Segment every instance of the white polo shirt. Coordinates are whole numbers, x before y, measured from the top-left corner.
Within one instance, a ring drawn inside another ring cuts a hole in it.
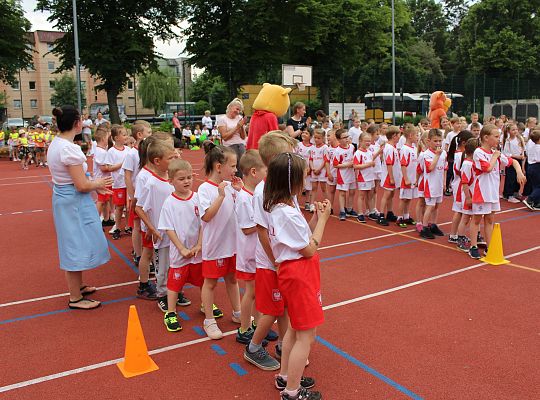
[[[252,273],[256,273],[256,266],[255,255],[258,238],[257,231],[247,235],[241,230],[256,227],[254,219],[253,194],[244,188],[238,193],[235,209],[238,229],[236,240],[237,246],[236,269],[243,272]]]
[[[443,150],[433,171],[429,172],[430,167],[434,160],[436,154],[429,149],[424,152],[423,158],[424,170],[424,198],[435,198],[443,196],[444,178],[444,172],[447,167],[447,160],[446,162],[447,153]]]
[[[154,227],[158,230],[160,214],[164,203],[174,190],[174,188],[167,180],[153,174],[148,179],[146,185],[148,189],[143,197],[137,199],[137,205],[141,206],[143,210],[147,215]],[[158,249],[170,246],[169,238],[164,231],[160,230],[161,239],[154,243],[154,248]]]
[[[127,155],[130,150],[127,146],[123,146],[123,148],[119,149],[113,146],[108,151],[107,159],[106,164],[110,165],[123,164],[124,161]],[[113,179],[112,189],[125,188],[124,172],[122,168],[118,168],[120,169],[110,172]]]
[[[254,193],[253,201],[254,215],[254,222],[258,225],[268,230],[268,218],[269,214],[263,209],[264,181],[261,181],[256,187]],[[256,268],[267,269],[271,270],[276,271],[274,264],[270,261],[259,240],[257,240],[255,255],[256,263]]]
[[[122,170],[128,170],[132,172],[132,182],[135,188],[136,186],[136,179],[139,172],[139,162],[140,160],[139,155],[138,148],[135,147],[131,148],[126,156],[122,165]]]
[[[289,260],[296,260],[304,257],[298,252],[309,245],[310,238],[312,233],[306,220],[299,209],[299,208],[283,204],[279,204],[274,206],[269,214],[268,225],[271,248],[277,263]]]

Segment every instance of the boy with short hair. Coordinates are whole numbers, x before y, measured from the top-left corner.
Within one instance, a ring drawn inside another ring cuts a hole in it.
[[[401,169],[398,150],[397,152],[396,146],[400,136],[400,130],[397,126],[392,126],[387,129],[386,136],[387,142],[383,150],[383,154],[382,158],[383,162],[380,185],[383,189],[383,194],[381,200],[381,213],[377,222],[379,225],[388,226],[389,222],[396,222],[397,218],[393,212],[393,202],[394,192],[398,186],[401,179]]]
[[[110,170],[107,164],[107,155],[108,157],[107,147],[109,132],[103,128],[98,128],[94,135],[97,144],[94,151],[93,162],[93,169],[94,179],[99,179],[111,176]],[[110,220],[110,207],[109,207],[111,196],[110,194],[103,194],[97,193],[97,201],[96,205],[98,213],[102,218],[102,227],[114,225],[114,221]],[[109,190],[113,190],[110,186]]]
[[[313,130],[306,127],[305,126],[301,133],[301,142],[299,142],[295,150],[303,158],[308,162],[313,145],[311,141],[313,134]],[[310,211],[315,210],[315,206],[310,203],[312,186],[311,181],[311,172],[308,167],[308,171],[304,181],[305,205],[304,207],[305,211]]]
[[[405,129],[403,135],[405,141],[400,151],[400,161],[402,176],[399,195],[398,218],[396,222],[399,227],[405,228],[409,225],[415,225],[416,223],[410,215],[409,210],[411,200],[416,199],[418,196],[416,185],[416,172],[418,163],[417,156],[417,151],[418,133],[416,128],[410,123]]]

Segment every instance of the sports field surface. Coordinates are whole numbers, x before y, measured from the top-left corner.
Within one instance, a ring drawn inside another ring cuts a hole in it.
[[[512,263],[496,267],[472,259],[442,237],[430,241],[421,239],[414,230],[380,226],[371,221],[366,224],[331,217],[320,248],[322,290],[326,321],[320,328],[305,374],[314,377],[325,399],[540,399],[540,213],[532,213],[521,204],[504,203],[495,220],[501,224],[505,256]],[[99,288],[92,297],[103,302],[102,307],[91,311],[69,310],[65,277],[58,267],[58,258],[51,206],[51,176],[45,167],[21,171],[20,164],[1,158],[0,163],[1,288],[0,295],[0,399],[279,399],[279,393],[273,386],[274,373],[261,371],[243,360],[243,347],[233,339],[237,326],[230,321],[231,311],[223,284],[216,290],[216,301],[225,314],[218,322],[226,336],[220,341],[210,341],[201,329],[204,316],[199,310],[199,289],[188,287],[184,293],[194,304],[179,309],[183,332],[167,333],[157,303],[135,299],[138,272],[131,260],[131,239],[126,235],[116,242],[107,234],[112,259],[107,265],[85,273],[85,283]],[[150,354],[160,370],[129,379],[124,378],[115,364],[123,358],[129,305],[136,305]],[[184,151],[184,158],[193,163],[197,186],[204,180],[202,151]],[[451,217],[451,198],[446,197],[440,215],[440,227],[448,233]],[[273,355],[273,342],[268,347]]]

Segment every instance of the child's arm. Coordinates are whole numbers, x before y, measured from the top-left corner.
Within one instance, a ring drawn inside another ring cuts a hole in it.
[[[268,234],[268,230],[262,226],[261,225],[257,225],[257,232],[259,241],[261,244],[269,260],[275,265],[275,259],[271,248],[270,241]]]
[[[252,234],[258,231],[256,226],[253,227],[249,228],[243,228],[241,229],[243,233],[243,234],[247,236]]]
[[[135,211],[136,213],[147,228],[148,232],[147,230],[146,236],[148,239],[148,235],[150,235],[154,238],[161,240],[161,236],[150,220],[150,219],[146,213],[141,206],[137,205],[136,204]]]
[[[218,212],[225,198],[225,188],[227,184],[226,182],[221,182],[218,187],[218,196],[206,211],[204,215],[201,218],[202,221],[209,223]]]
[[[430,172],[434,171],[438,163],[440,156],[442,152],[441,151],[437,151],[435,154],[435,156],[427,168],[427,171]]]
[[[401,169],[404,182],[406,186],[410,186],[411,184],[411,183],[408,177],[407,171],[407,167],[403,165],[401,165]]]
[[[189,249],[184,246],[179,239],[175,231],[173,230],[167,230],[166,232],[171,242],[176,246],[178,250],[180,250],[181,255],[185,258],[189,258],[193,256],[193,249]]]
[[[199,234],[197,244],[192,248],[193,256],[196,257],[199,252],[202,248],[202,227],[200,227],[199,230]]]
[[[325,200],[325,201],[321,203],[317,203],[316,208],[316,212],[318,215],[318,220],[312,235],[309,242],[308,246],[303,249],[299,251],[302,256],[308,258],[313,256],[316,252],[319,244],[322,240],[323,235],[326,223],[328,220],[330,215],[331,205],[329,200]]]
[[[127,210],[131,209],[133,204],[132,204],[134,197],[134,186],[132,180],[133,172],[130,170],[124,169],[125,173],[125,177],[124,178],[126,186],[128,196],[126,200],[127,200]]]
[[[389,180],[390,184],[395,184],[395,182],[393,172],[393,165],[386,165],[388,173]]]
[[[331,173],[330,168],[330,163],[326,161],[325,166],[327,179],[331,182],[333,182],[334,178]]]
[[[465,198],[464,203],[469,206],[471,206],[472,202],[472,198],[470,193],[470,189],[468,183],[463,183],[462,188],[463,191],[465,195]]]
[[[519,161],[515,160],[517,159],[512,158],[512,165],[516,171],[517,175],[517,180],[520,185],[522,185],[526,183],[526,178],[522,171]]]
[[[121,168],[123,164],[124,163],[119,163],[117,164],[107,164],[107,170],[108,172],[112,172],[117,170]]]
[[[486,169],[482,168],[482,169],[485,172],[491,172],[495,167],[496,166],[501,153],[497,150],[495,150],[492,155],[490,161],[489,165]],[[481,167],[483,167],[482,162],[481,160]]]
[[[371,161],[366,163],[361,164],[357,164],[353,165],[353,168],[356,170],[360,170],[376,166],[374,161]]]

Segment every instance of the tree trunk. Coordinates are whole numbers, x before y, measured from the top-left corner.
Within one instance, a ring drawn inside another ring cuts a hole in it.
[[[321,100],[322,104],[322,110],[326,113],[328,114],[329,112],[330,89],[330,85],[329,81],[324,80],[320,82],[320,88],[319,86]]]
[[[117,102],[117,98],[119,91],[117,88],[108,88],[106,90],[109,109],[109,116],[111,124],[121,124],[120,116],[119,115]]]

